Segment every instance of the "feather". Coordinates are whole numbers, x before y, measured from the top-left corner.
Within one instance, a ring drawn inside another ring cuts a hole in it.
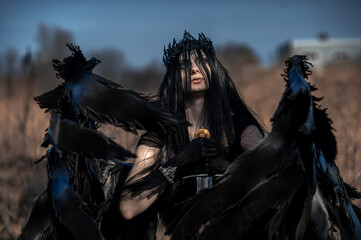
[[[345,182],[344,181],[344,186],[347,194],[350,199],[360,199],[361,197],[361,192],[356,189],[356,188],[349,184]]]
[[[87,156],[93,156],[97,158],[110,159],[118,159],[123,160],[130,157],[135,157],[135,155],[128,151],[123,148],[110,139],[100,134],[95,130],[87,128],[83,128],[79,126],[76,122],[66,119],[60,119],[57,115],[53,114],[51,118],[50,125],[48,129],[48,132],[52,139],[52,143],[58,148],[65,151],[80,154]]]
[[[72,93],[72,98],[74,102],[84,114],[101,123],[108,123],[113,125],[122,127],[127,130],[135,133],[137,129],[157,130],[167,131],[174,130],[178,128],[180,122],[174,118],[171,114],[163,109],[154,102],[150,102],[149,99],[131,90],[112,87],[109,81],[97,75],[84,72],[81,77],[85,82],[85,86],[70,86]],[[165,127],[169,128],[166,130]]]
[[[325,199],[322,193],[318,187],[312,201],[311,222],[311,223],[313,227],[313,232],[317,235],[318,239],[333,239],[333,234],[334,230],[333,228],[333,224],[331,221],[327,207],[327,204]]]
[[[72,184],[74,176],[63,159],[56,156],[55,150],[52,151],[49,161],[50,185],[50,193],[53,206],[56,215],[60,221],[73,235],[77,239],[92,239],[96,240],[103,239],[103,237],[99,230],[95,221],[83,210],[85,206],[83,206],[82,202],[73,190]],[[73,223],[80,223],[82,225],[76,224]]]
[[[168,111],[163,108],[149,98],[142,95],[134,91],[122,88],[122,86],[98,75],[92,73],[93,68],[101,61],[94,58],[87,61],[78,46],[67,44],[72,53],[72,55],[62,60],[53,60],[53,64],[54,68],[57,72],[57,77],[65,80],[64,85],[67,90],[65,92],[67,101],[74,108],[75,114],[79,115],[80,113],[96,122],[112,124],[118,127],[122,127],[126,130],[131,132],[136,133],[136,129],[159,130],[166,132],[178,130],[179,125],[185,125],[187,122],[178,120]],[[51,104],[45,104],[41,100],[42,106],[48,106]],[[36,98],[47,100],[44,96]]]
[[[18,239],[20,240],[33,239],[50,239],[50,234],[54,226],[55,220],[51,213],[52,206],[48,196],[48,192],[47,190],[41,194],[35,202],[34,204],[29,218],[25,224]]]
[[[48,112],[60,111],[61,107],[61,101],[64,97],[65,89],[63,85],[59,85],[54,89],[41,95],[37,97],[34,97],[34,100],[39,104],[40,108],[45,108],[46,110],[46,112]]]
[[[353,207],[352,206],[351,201],[347,194],[342,177],[340,175],[338,168],[335,163],[333,163],[328,165],[328,169],[327,173],[323,176],[323,180],[324,184],[320,188],[326,199],[328,199],[327,204],[328,209],[330,214],[333,221],[340,230],[341,238],[344,239],[361,239],[361,227],[360,222]]]
[[[254,222],[261,216],[265,214],[267,210],[275,209],[278,205],[282,203],[281,199],[292,199],[299,185],[302,181],[302,175],[294,168],[288,168],[281,174],[272,176],[269,178],[261,181],[252,189],[237,203],[232,207],[227,210],[214,220],[212,220],[201,235],[199,239],[240,239],[243,234],[247,233]],[[289,184],[293,184],[294,188],[289,188]],[[300,177],[296,179],[294,176]],[[292,182],[286,181],[290,179]]]

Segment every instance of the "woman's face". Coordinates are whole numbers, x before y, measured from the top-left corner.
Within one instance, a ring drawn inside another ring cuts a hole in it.
[[[190,56],[188,60],[184,55],[185,54],[181,54],[179,58],[180,63],[181,73],[183,88],[185,88],[187,79],[186,75],[188,74],[189,78],[187,84],[190,84],[189,88],[190,92],[198,92],[205,91],[209,88],[209,84],[206,75],[207,77],[206,73],[202,68],[202,64],[206,66],[207,70],[210,74],[210,67],[208,63],[207,58],[203,51],[201,51],[202,56],[198,56],[195,50],[189,52]],[[190,68],[188,70],[188,72],[186,68]]]

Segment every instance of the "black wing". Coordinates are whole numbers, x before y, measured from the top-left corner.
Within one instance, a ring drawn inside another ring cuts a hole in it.
[[[116,159],[123,160],[126,158],[136,157],[134,154],[126,150],[122,147],[110,139],[95,130],[89,128],[81,127],[77,122],[66,119],[62,120],[57,114],[53,114],[51,118],[50,125],[48,129],[48,133],[51,138],[52,145],[57,147],[58,149],[78,154],[81,154],[85,156],[112,160]]]
[[[72,55],[62,60],[53,60],[53,66],[57,73],[57,77],[64,79],[65,95],[66,100],[72,105],[76,114],[82,114],[97,122],[112,124],[119,127],[123,127],[126,130],[136,133],[136,129],[143,129],[166,132],[177,130],[180,125],[186,124],[185,121],[180,121],[172,114],[150,98],[129,89],[125,89],[120,85],[91,72],[100,61],[94,58],[87,61],[83,55],[79,47],[67,44],[68,48],[72,51]],[[56,88],[52,94],[48,93],[37,98],[38,102],[42,104],[41,106],[53,106],[55,105],[45,104],[43,100],[51,100],[50,96],[57,94]]]

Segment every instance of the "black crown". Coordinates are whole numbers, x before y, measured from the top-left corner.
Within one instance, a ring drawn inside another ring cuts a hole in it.
[[[182,40],[177,43],[175,39],[174,38],[172,43],[169,43],[168,48],[164,46],[164,50],[163,61],[166,67],[168,67],[172,60],[179,56],[181,53],[195,49],[201,49],[209,56],[214,57],[215,55],[215,51],[211,40],[208,38],[202,33],[200,33],[198,39],[196,39],[190,34],[185,30],[184,35]]]

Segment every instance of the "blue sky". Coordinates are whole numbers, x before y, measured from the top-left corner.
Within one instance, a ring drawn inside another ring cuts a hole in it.
[[[17,0],[2,0],[0,4],[0,54],[4,53],[8,48],[14,48],[22,55],[28,46],[35,52],[37,48],[37,42],[36,37],[38,26],[42,23],[48,26],[55,26],[69,31],[73,34],[76,44],[80,45],[84,52],[106,48],[116,48],[123,52],[128,62],[134,66],[143,66],[152,61],[161,61],[163,47],[174,38],[180,39],[185,29],[195,36],[199,32],[203,32],[212,39],[215,45],[220,45],[232,42],[246,43],[252,47],[260,57],[263,63],[268,64],[278,45],[288,39],[297,38],[313,38],[321,31],[326,31],[331,38],[361,37],[361,0],[305,0],[301,1],[291,0],[241,0],[237,1],[217,0],[174,1],[170,0],[116,1],[73,1],[65,0],[61,1]]]

